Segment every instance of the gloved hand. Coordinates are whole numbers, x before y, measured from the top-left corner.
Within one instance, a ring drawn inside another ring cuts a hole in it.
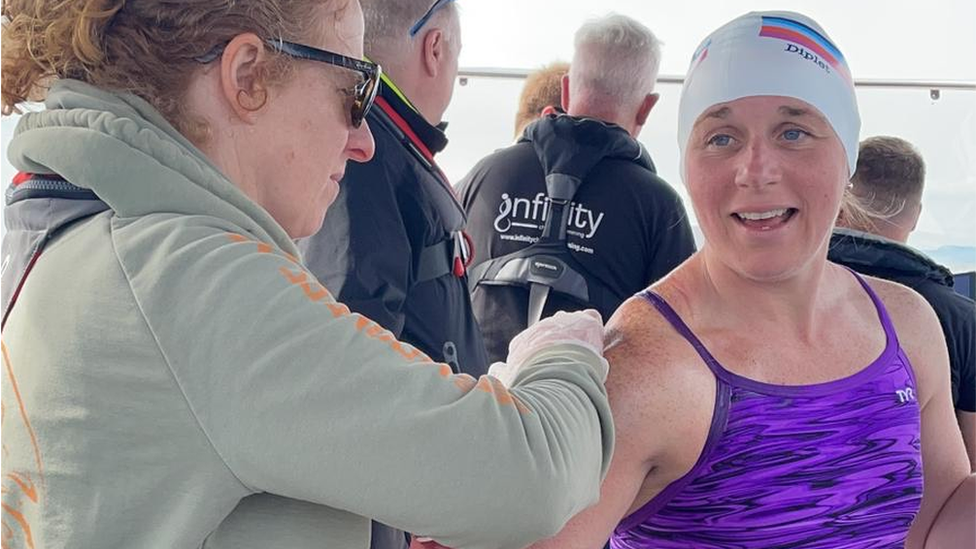
[[[562,343],[571,343],[587,348],[600,357],[600,368],[598,372],[602,381],[606,380],[609,368],[607,361],[602,358],[603,344],[603,321],[597,310],[588,310],[569,313],[561,311],[535,324],[516,336],[510,343],[507,363],[495,362],[489,369],[488,374],[497,378],[508,388],[518,374],[524,368],[526,360],[539,351],[551,346]]]

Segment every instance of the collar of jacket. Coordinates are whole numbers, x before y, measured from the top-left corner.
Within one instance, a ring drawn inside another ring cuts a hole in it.
[[[840,227],[833,230],[828,255],[830,260],[850,266],[860,265],[873,272],[883,272],[908,276],[924,277],[945,286],[953,287],[953,279],[951,271],[936,262],[921,252],[901,243],[870,233]]]
[[[449,142],[443,131],[437,127],[430,124],[416,109],[388,77],[384,73],[380,86],[379,95],[392,110],[407,124],[412,132],[426,149],[430,152],[432,157],[443,150]],[[381,102],[377,106],[384,108]]]
[[[76,80],[60,79],[53,84],[45,101],[46,110],[24,114],[8,147],[8,157],[12,165],[21,172],[37,174],[58,174],[74,186],[91,190],[120,217],[136,217],[161,212],[218,217],[236,225],[254,238],[276,246],[286,253],[298,256],[297,248],[284,230],[268,212],[245,195],[196,147],[175,129],[147,102],[131,94],[108,92]]]

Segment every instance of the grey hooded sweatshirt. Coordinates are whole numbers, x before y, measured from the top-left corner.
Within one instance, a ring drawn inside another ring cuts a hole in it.
[[[495,378],[458,376],[337,302],[301,265],[292,241],[268,213],[251,201],[151,107],[134,96],[107,93],[77,81],[62,80],[50,90],[45,111],[24,116],[9,147],[10,162],[23,173],[55,175],[94,196],[75,205],[59,194],[30,197],[7,207],[4,244],[3,417],[3,525],[5,546],[48,548],[195,548],[200,547],[367,548],[370,518],[462,548],[517,548],[557,531],[571,516],[596,500],[612,451],[612,422],[595,355],[578,345],[561,344],[533,355],[509,392]]]

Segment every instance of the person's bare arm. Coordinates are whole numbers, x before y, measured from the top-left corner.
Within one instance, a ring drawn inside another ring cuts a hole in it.
[[[976,494],[962,439],[951,404],[948,355],[942,331],[934,312],[925,300],[907,288],[872,279],[872,285],[878,289],[893,320],[902,346],[908,356],[915,374],[921,409],[921,429],[924,484],[921,507],[909,532],[905,547],[909,549],[959,548],[976,546],[976,533],[973,529],[972,518],[976,512]]]
[[[956,414],[958,422],[963,438],[965,447],[969,458],[970,466],[970,470],[976,472],[976,413],[961,411],[957,410]]]
[[[687,349],[663,318],[641,298],[633,298],[624,304],[608,323],[606,356],[611,365],[607,386],[616,432],[616,444],[609,472],[602,486],[600,501],[577,515],[555,536],[534,544],[531,549],[601,549],[619,522],[648,501],[665,485],[691,467],[704,445],[714,398],[714,380],[704,365],[697,369],[687,367]],[[693,403],[707,403],[700,411]],[[700,441],[687,433],[700,433]]]

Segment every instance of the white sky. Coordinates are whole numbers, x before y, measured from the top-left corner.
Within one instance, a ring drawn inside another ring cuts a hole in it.
[[[659,2],[647,0],[572,0],[559,2],[539,0],[459,0],[463,29],[462,67],[487,66],[533,68],[555,59],[570,60],[573,33],[587,18],[615,12],[634,17],[649,27],[664,43],[661,74],[682,75],[698,43],[710,32],[734,17],[754,10],[783,10],[798,11],[817,20],[843,52],[855,78],[948,79],[976,80],[976,0],[807,0],[752,0],[746,1],[688,0],[681,2]]]

